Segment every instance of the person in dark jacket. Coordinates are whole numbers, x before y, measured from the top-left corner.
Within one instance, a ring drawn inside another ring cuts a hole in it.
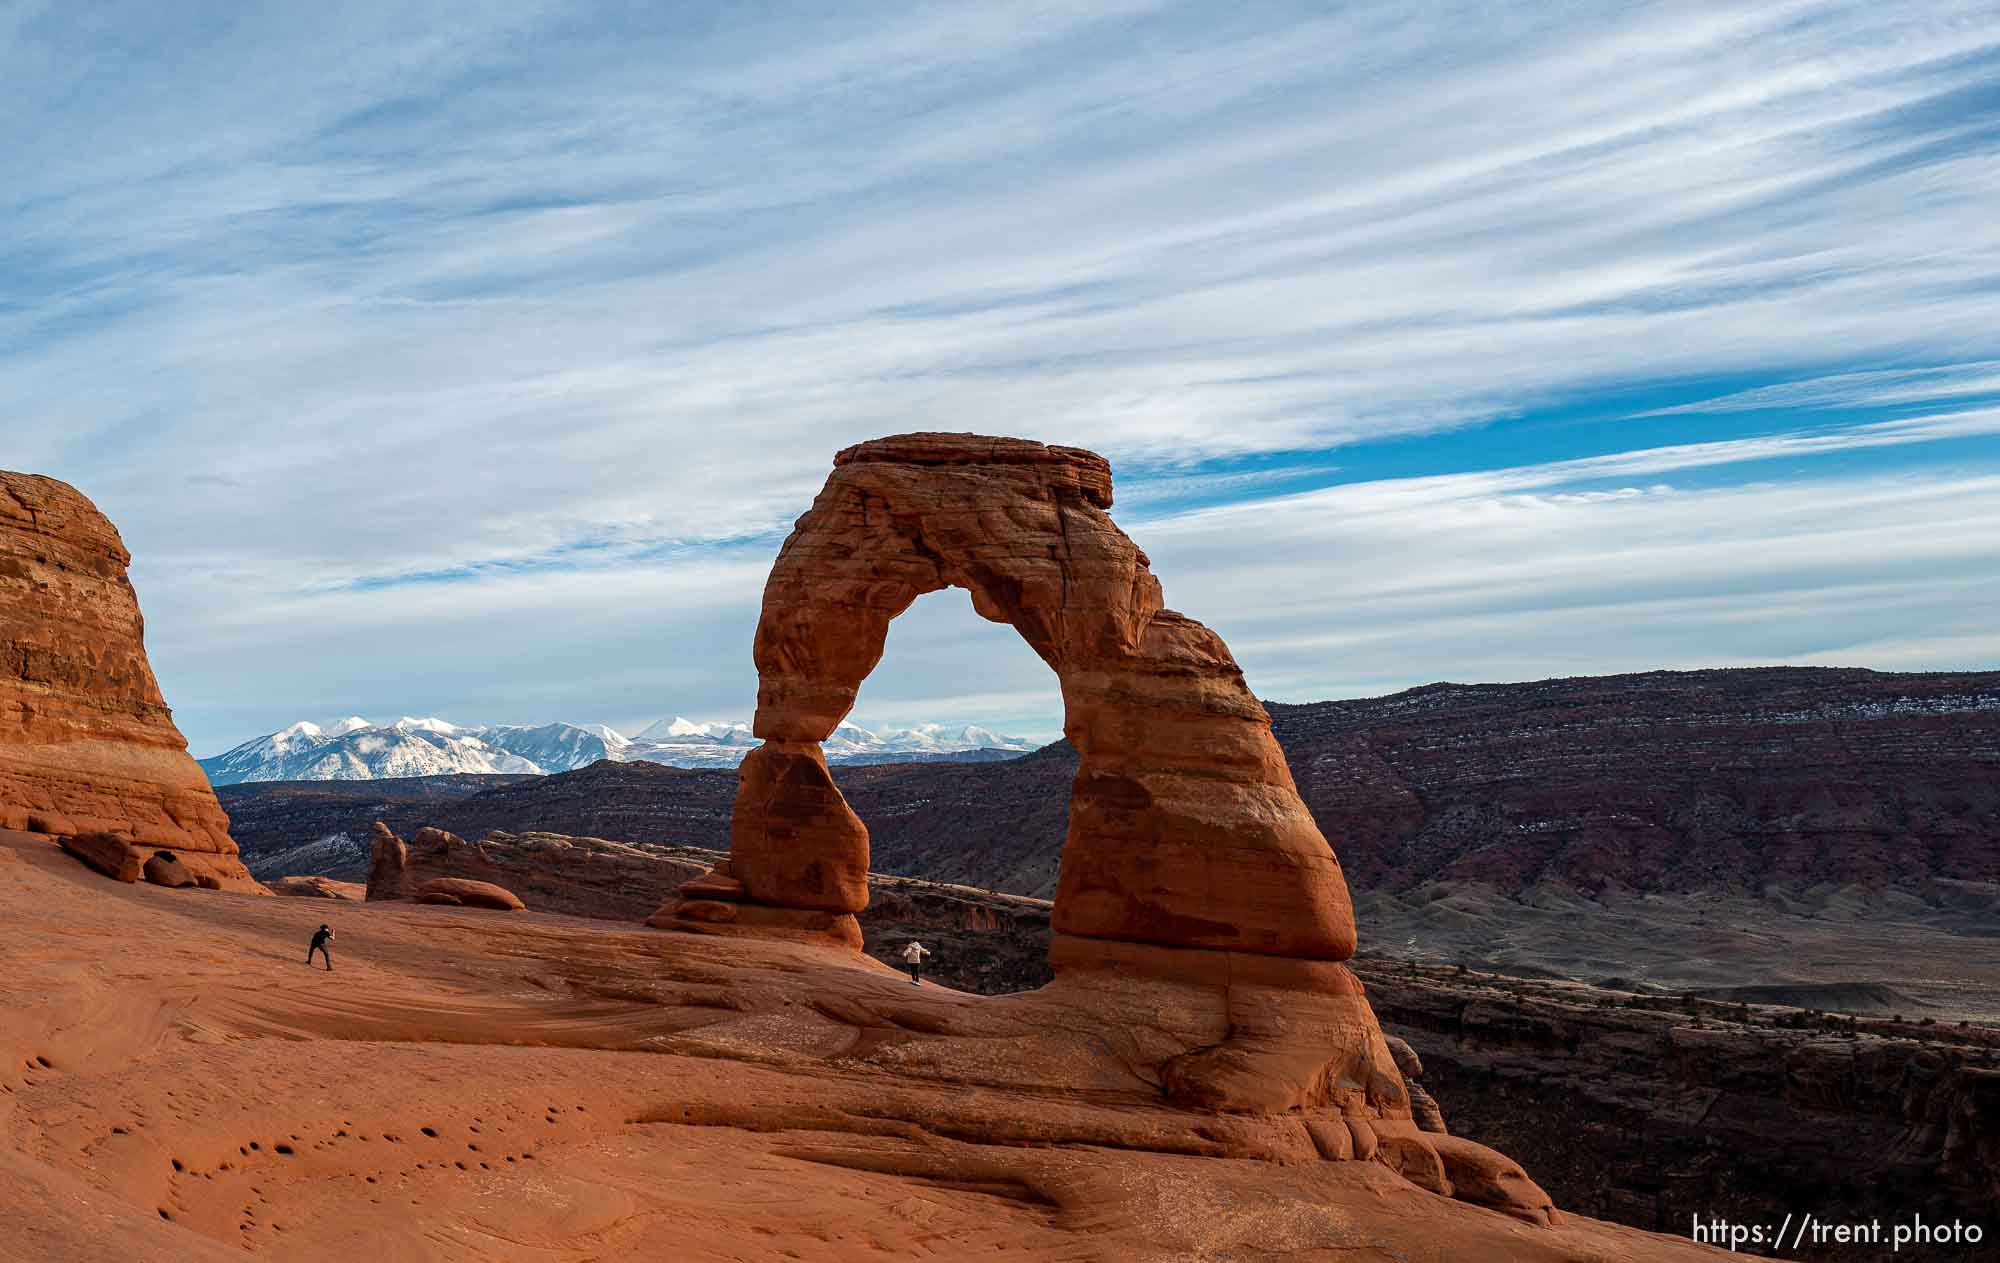
[[[326,970],[331,971],[331,960],[328,945],[334,938],[334,934],[326,924],[322,924],[311,938],[306,962],[309,967],[316,952],[324,958]]]

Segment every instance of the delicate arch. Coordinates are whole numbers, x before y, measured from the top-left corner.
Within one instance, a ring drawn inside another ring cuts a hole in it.
[[[1067,735],[1080,753],[1054,915],[1058,934],[1335,961],[1353,954],[1354,920],[1340,867],[1298,795],[1268,721],[1221,639],[1203,625],[1167,609],[1146,555],[1112,522],[1110,465],[1095,453],[1022,440],[953,434],[912,434],[868,442],[840,452],[826,485],[784,545],[767,581],[754,652],[760,680],[755,734],[765,741],[741,766],[729,871],[709,893],[739,882],[744,902],[843,918],[866,907],[867,831],[831,782],[820,746],[853,706],[860,685],[881,658],[889,623],[920,596],[945,587],[965,587],[982,617],[1013,626],[1059,677]]]

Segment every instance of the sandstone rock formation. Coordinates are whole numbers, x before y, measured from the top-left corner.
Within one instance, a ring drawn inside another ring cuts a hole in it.
[[[1265,715],[1218,636],[1165,606],[1147,558],[1110,519],[1111,472],[1103,458],[1079,449],[968,435],[916,434],[868,442],[840,453],[825,488],[789,537],[768,579],[754,653],[760,680],[755,733],[766,742],[742,764],[731,835],[733,870],[753,904],[847,915],[866,904],[867,831],[831,782],[819,745],[850,710],[860,684],[881,656],[889,623],[920,595],[947,587],[966,588],[981,616],[1013,626],[1059,677],[1066,709],[1065,731],[1084,761],[1073,788],[1055,925],[1059,933],[1109,940],[1321,960],[1345,960],[1354,947],[1353,918],[1339,867],[1296,792]]]
[[[473,906],[503,910],[520,910],[526,906],[510,889],[487,878],[487,872],[465,877],[462,856],[470,849],[465,840],[443,830],[429,827],[419,830],[407,844],[378,820],[371,835],[371,861],[366,896],[368,901],[414,900],[421,903]],[[491,865],[478,865],[479,870],[489,870]]]
[[[705,871],[719,858],[714,852],[659,846],[637,846],[596,838],[576,838],[553,834],[492,832],[476,843],[445,830],[426,825],[405,842],[380,821],[371,835],[371,865],[366,898],[376,901],[419,897],[439,879],[463,880],[500,887],[529,901],[537,910],[624,921],[640,921],[680,884]]]
[[[436,878],[423,883],[418,889],[415,897],[418,902],[448,903],[504,911],[524,911],[525,905],[516,895],[502,887],[492,883],[460,878]]]
[[[860,685],[882,656],[889,622],[927,591],[963,587],[981,616],[1013,626],[1057,675],[1065,702],[1065,735],[1080,753],[1054,911],[1053,982],[1035,1002],[1098,1027],[1134,1075],[1181,1109],[1282,1120],[1283,1142],[1332,1161],[1377,1159],[1423,1189],[1450,1194],[1445,1164],[1413,1117],[1409,1095],[1359,983],[1341,964],[1355,948],[1354,917],[1338,863],[1299,796],[1266,716],[1219,636],[1167,607],[1145,554],[1110,520],[1111,469],[1084,450],[970,435],[916,434],[878,440],[840,452],[825,487],[783,547],[767,582],[754,653],[760,684],[754,733],[765,742],[741,764],[728,862],[687,885],[650,920],[663,928],[861,942],[855,915],[867,905],[868,833],[831,779],[820,746],[853,706]],[[1517,1181],[1511,1210],[1546,1225],[1553,1212],[1532,1182]],[[1482,1166],[1481,1196],[1498,1196],[1508,1164],[1497,1154]]]
[[[102,831],[91,831],[58,837],[62,849],[97,871],[120,882],[133,883],[141,876],[144,862],[141,853],[122,836]]]
[[[495,884],[521,896],[539,910],[613,920],[641,921],[684,882],[708,870],[718,857],[715,852],[663,846],[639,846],[602,839],[532,832],[513,834],[493,830],[476,843],[429,825],[416,831],[407,843],[399,842],[385,824],[378,822],[371,846],[379,861],[371,867],[368,898],[376,900],[404,898],[433,878],[462,878]]]
[[[368,901],[384,901],[411,898],[413,893],[407,873],[408,854],[407,845],[381,821],[375,821],[370,838],[370,860],[366,885]]]
[[[363,901],[366,897],[366,887],[358,883],[344,882],[319,876],[282,876],[264,883],[274,894],[285,896],[353,901]]]
[[[227,818],[175,727],[143,650],[143,621],[126,570],[130,557],[114,527],[87,499],[61,481],[0,471],[0,827],[65,837],[95,833],[124,841],[131,855],[114,855],[118,848],[101,837],[87,844],[101,872],[140,868],[153,849],[171,848],[190,872],[224,888],[262,893],[238,859]]]
[[[1448,1128],[1440,1105],[1418,1081],[1423,1076],[1423,1066],[1417,1053],[1408,1041],[1397,1035],[1388,1034],[1386,1040],[1410,1095],[1413,1118],[1422,1130],[1442,1135],[1448,1133]]]
[[[173,852],[163,850],[154,852],[144,860],[142,875],[149,884],[170,888],[187,888],[199,886],[196,878]]]

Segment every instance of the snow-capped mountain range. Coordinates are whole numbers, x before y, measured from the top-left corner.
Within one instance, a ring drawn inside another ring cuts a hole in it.
[[[198,762],[214,785],[280,780],[360,780],[459,773],[492,774],[548,774],[576,769],[604,759],[652,762],[681,767],[734,767],[758,742],[747,723],[733,722],[698,723],[677,716],[654,723],[632,738],[608,727],[566,724],[458,726],[440,719],[405,717],[381,726],[355,716],[324,725],[303,721]],[[823,745],[830,763],[874,763],[906,760],[973,760],[1029,752],[1035,743],[974,726],[927,723],[911,728],[875,732],[843,723]]]

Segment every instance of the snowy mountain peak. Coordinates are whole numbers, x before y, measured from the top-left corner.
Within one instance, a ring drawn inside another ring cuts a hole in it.
[[[429,732],[448,736],[463,731],[456,726],[446,721],[432,717],[413,717],[405,716],[398,719],[390,728],[397,731],[418,731]]]
[[[617,731],[605,725],[590,725],[581,728],[604,741],[609,748],[622,748],[630,745],[633,741]]]
[[[672,740],[678,738],[702,738],[719,736],[731,729],[747,729],[747,725],[726,722],[702,723],[677,715],[672,718],[658,721],[643,729],[633,740],[639,742]]]
[[[748,724],[732,721],[697,723],[680,716],[657,722],[632,739],[604,725],[545,724],[462,727],[438,718],[404,717],[382,726],[354,716],[323,727],[306,720],[199,762],[214,785],[279,780],[354,780],[446,774],[546,774],[576,769],[603,760],[652,762],[681,767],[733,767],[759,743]],[[831,763],[880,763],[906,758],[998,757],[992,752],[1026,753],[1033,744],[970,725],[923,724],[911,729],[874,732],[854,724],[842,724],[823,746]]]

